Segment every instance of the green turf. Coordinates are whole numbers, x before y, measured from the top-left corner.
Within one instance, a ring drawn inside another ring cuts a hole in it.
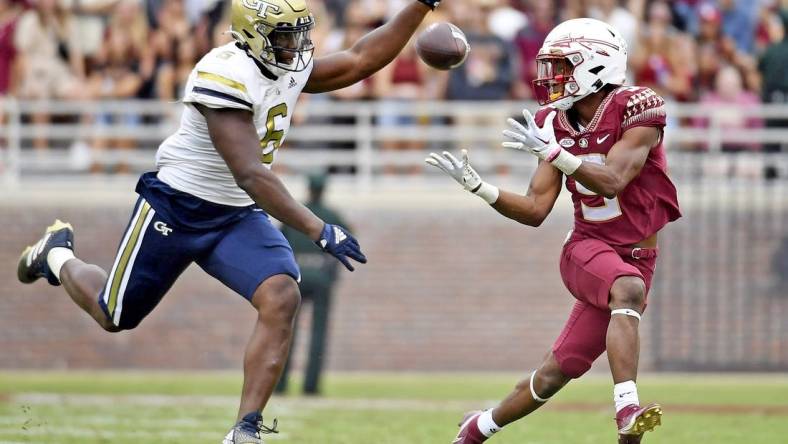
[[[57,373],[25,372],[0,372],[0,443],[46,443],[61,444],[218,443],[233,419],[240,379],[236,373],[91,372]],[[426,444],[451,442],[459,418],[466,408],[489,406],[508,392],[518,375],[485,374],[338,374],[327,376],[324,398],[275,397],[265,415],[278,417],[283,435],[272,439],[271,443],[314,444]],[[641,400],[660,400],[667,411],[662,427],[643,441],[648,444],[667,443],[751,444],[783,442],[788,433],[788,376],[716,375],[643,375],[639,382]],[[614,443],[609,381],[603,377],[592,377],[572,383],[546,407],[525,420],[508,427],[490,443],[533,444],[566,443]]]

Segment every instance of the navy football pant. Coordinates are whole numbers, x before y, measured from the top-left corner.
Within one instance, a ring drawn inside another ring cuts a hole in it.
[[[182,229],[163,219],[143,197],[139,197],[121,242],[107,282],[99,297],[99,303],[113,324],[123,329],[133,329],[153,310],[180,275],[194,261],[208,273],[250,301],[258,286],[268,277],[278,274],[285,274],[299,280],[299,270],[288,242],[263,211],[253,211],[238,221],[215,229],[192,230]]]

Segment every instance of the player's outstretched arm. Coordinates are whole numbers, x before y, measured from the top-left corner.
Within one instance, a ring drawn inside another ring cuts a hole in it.
[[[509,218],[526,225],[537,227],[545,220],[551,211],[561,190],[561,172],[545,162],[540,161],[529,186],[526,196],[503,190],[501,190],[499,198],[492,206],[501,214]]]
[[[540,162],[534,175],[526,195],[521,195],[500,189],[483,181],[476,171],[470,164],[466,150],[462,150],[462,162],[450,153],[445,151],[440,155],[432,152],[425,162],[438,168],[459,183],[465,190],[477,195],[487,202],[502,215],[526,225],[539,226],[550,213],[561,189],[561,173],[545,162]]]
[[[223,108],[211,108],[198,104],[194,104],[200,113],[205,117],[212,142],[230,169],[238,186],[248,193],[259,207],[283,223],[305,234],[326,252],[340,260],[351,271],[355,270],[348,259],[349,257],[362,264],[367,262],[355,238],[343,228],[337,225],[327,224],[305,206],[294,199],[279,178],[261,163],[259,143],[251,112],[239,109]]]
[[[397,56],[416,30],[428,12],[436,7],[440,0],[410,0],[413,2],[404,8],[387,23],[363,36],[349,49],[314,59],[313,69],[303,91],[309,93],[318,93],[336,90],[344,88],[368,77],[388,64]]]
[[[639,174],[647,159],[651,148],[658,144],[662,133],[659,129],[651,127],[635,127],[624,132],[621,139],[610,149],[604,165],[597,164],[590,162],[583,162],[572,176],[577,181],[590,190],[607,198],[613,198],[620,192]]]

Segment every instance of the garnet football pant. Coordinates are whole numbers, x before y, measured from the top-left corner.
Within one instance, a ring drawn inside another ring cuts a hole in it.
[[[580,239],[568,242],[563,249],[560,262],[560,270],[562,278],[567,288],[577,301],[563,330],[553,346],[553,352],[564,374],[572,378],[577,378],[589,370],[592,363],[606,350],[606,335],[610,317],[610,310],[608,306],[610,288],[617,278],[624,276],[639,276],[645,283],[647,292],[650,287],[655,265],[656,258],[642,259],[621,256],[610,246],[596,239]]]

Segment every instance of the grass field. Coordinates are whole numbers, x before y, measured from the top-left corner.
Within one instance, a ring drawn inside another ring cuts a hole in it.
[[[62,444],[219,443],[234,419],[240,382],[239,375],[227,373],[73,372],[66,373],[0,372],[0,443],[43,443]],[[268,420],[278,416],[281,433],[270,438],[271,442],[299,444],[449,444],[457,430],[455,425],[466,410],[489,406],[508,392],[518,375],[482,374],[332,374],[326,378],[324,398],[305,398],[297,396],[274,397],[265,413]],[[660,400],[665,410],[663,425],[644,439],[647,444],[759,444],[788,442],[788,375],[642,375],[639,383],[641,401]],[[611,388],[607,377],[591,377],[571,384],[539,412],[506,428],[490,442],[503,444],[616,443],[612,421]]]

